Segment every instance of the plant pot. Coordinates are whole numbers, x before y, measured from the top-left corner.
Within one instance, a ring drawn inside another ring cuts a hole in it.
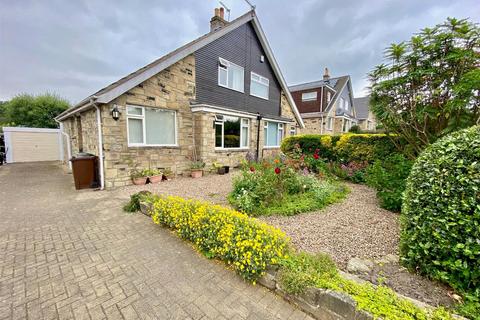
[[[221,167],[217,169],[217,173],[220,175],[224,175],[226,172],[225,167]]]
[[[155,175],[153,176],[149,176],[149,179],[150,183],[156,184],[157,183],[161,182],[163,178],[163,175]]]
[[[203,176],[203,170],[198,170],[192,169],[191,172],[191,177],[194,178],[199,178]]]
[[[145,185],[147,181],[148,177],[138,177],[136,178],[132,178],[132,181],[134,185]]]
[[[229,168],[231,167],[227,166],[222,167],[225,169],[225,173],[229,174],[227,173],[229,173]]]

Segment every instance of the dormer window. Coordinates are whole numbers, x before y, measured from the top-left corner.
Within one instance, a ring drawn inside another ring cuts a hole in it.
[[[313,101],[317,100],[317,92],[315,91],[311,92],[308,92],[302,93],[302,102],[309,101]]]
[[[241,67],[233,63],[222,58],[219,58],[218,67],[218,85],[227,88],[244,93],[244,68]]]

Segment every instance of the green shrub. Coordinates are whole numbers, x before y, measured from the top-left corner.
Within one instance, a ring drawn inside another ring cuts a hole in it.
[[[453,320],[452,316],[445,309],[441,308],[436,309],[430,313],[418,307],[408,300],[398,297],[394,291],[384,286],[378,286],[376,287],[369,283],[361,284],[344,278],[338,273],[332,260],[327,256],[322,254],[312,255],[305,253],[300,253],[291,255],[282,261],[280,271],[280,282],[282,287],[287,293],[298,294],[303,292],[310,287],[314,287],[328,289],[344,293],[352,297],[356,301],[358,309],[366,311],[370,313],[376,318],[402,320],[406,319],[417,320],[415,319],[448,320]]]
[[[140,210],[140,202],[152,193],[148,192],[150,191],[141,191],[139,192],[131,195],[130,197],[130,201],[126,204],[124,205],[123,210],[127,212],[135,212]]]
[[[381,160],[393,153],[397,153],[405,151],[405,143],[399,137],[383,134],[357,134],[349,133],[338,136],[322,135],[303,135],[291,136],[283,140],[281,146],[282,152],[291,157],[297,158],[302,154],[307,155],[317,153],[323,159],[329,161],[336,161],[341,163],[360,162],[365,162],[372,163],[376,160]]]
[[[376,160],[381,160],[393,153],[398,153],[399,151],[396,145],[401,145],[400,141],[397,137],[384,134],[343,134],[335,144],[334,149],[337,161],[344,163],[348,163],[353,161],[358,162],[365,162],[372,163]]]
[[[387,157],[382,161],[377,159],[372,165],[367,168],[367,173],[365,179],[368,185],[377,190],[377,196],[380,201],[380,205],[384,208],[388,210],[399,212],[401,208],[403,193],[405,189],[406,179],[408,178],[413,162],[407,159],[402,154],[394,154]]]
[[[362,131],[361,128],[357,125],[353,125],[349,130],[349,133],[354,133],[358,134],[363,132]]]
[[[335,154],[333,148],[336,142],[339,138],[338,136],[322,135],[307,134],[305,135],[300,135],[290,136],[282,140],[281,147],[282,152],[290,156],[297,157],[297,158],[301,155],[297,153],[307,154],[311,154],[315,153],[319,154],[322,159],[331,160],[335,160]]]
[[[150,196],[148,200],[153,221],[157,224],[161,224],[172,228],[181,237],[194,243],[199,250],[209,258],[217,258],[226,262],[230,265],[243,277],[248,280],[254,280],[263,274],[269,265],[276,265],[286,256],[288,248],[288,240],[283,232],[269,225],[234,210],[206,202],[191,200],[186,200],[179,197],[172,197]]]
[[[407,182],[402,212],[401,254],[403,263],[410,268],[445,282],[466,295],[468,300],[479,303],[480,299],[480,125],[448,135],[426,148],[416,161]]]
[[[228,198],[230,203],[237,209],[250,215],[266,215],[275,214],[290,215],[322,208],[329,204],[336,202],[342,199],[348,191],[345,187],[336,182],[324,180],[320,181],[313,175],[308,173],[304,173],[293,168],[277,159],[273,161],[266,161],[261,164],[251,164],[244,167],[240,174],[233,179],[233,189]]]

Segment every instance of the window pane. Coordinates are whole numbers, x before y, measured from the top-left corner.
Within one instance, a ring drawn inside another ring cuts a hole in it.
[[[237,66],[231,65],[230,65],[228,69],[229,73],[228,82],[228,87],[236,90],[243,91],[244,89],[244,72],[243,68]]]
[[[215,147],[222,147],[222,124],[216,124],[215,127]]]
[[[255,81],[251,81],[250,93],[253,95],[258,96],[263,98],[268,99],[268,86],[267,86]]]
[[[227,70],[222,68],[219,68],[219,84],[226,86],[227,86]]]
[[[242,127],[242,138],[241,147],[247,147],[248,145],[248,127]]]
[[[129,118],[128,121],[128,127],[129,143],[132,144],[139,143],[143,143],[143,136],[142,119],[137,119]]]
[[[158,109],[145,109],[146,135],[146,144],[175,144],[175,114],[173,111],[169,111]]]
[[[316,100],[317,98],[317,92],[308,92],[306,93],[302,93],[302,101],[309,101]]]
[[[142,108],[138,107],[132,107],[128,106],[127,109],[127,114],[132,115],[140,115],[141,117],[142,113]]]
[[[240,146],[240,118],[236,117],[225,116],[224,127],[224,148],[239,148]]]
[[[268,122],[268,126],[267,143],[266,145],[269,146],[278,146],[278,123],[272,122]]]

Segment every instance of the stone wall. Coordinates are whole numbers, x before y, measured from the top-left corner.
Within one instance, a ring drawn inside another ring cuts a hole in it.
[[[63,121],[64,128],[64,132],[70,136],[71,150],[73,156],[80,152],[80,151],[93,154],[98,156],[98,138],[96,114],[96,109],[91,109],[81,113],[77,116],[71,117]],[[79,132],[78,121],[81,121],[81,133]],[[65,147],[65,153],[66,151],[66,145]]]
[[[102,107],[102,115],[105,158],[105,184],[107,188],[123,186],[131,183],[131,171],[135,169],[156,168],[164,169],[168,168],[178,175],[189,171],[189,167],[193,153],[193,115],[190,109],[190,100],[195,98],[195,61],[194,56],[190,55],[117,98],[110,104]],[[178,146],[172,147],[129,147],[127,141],[126,104],[172,110],[176,110],[177,120],[177,140]],[[122,114],[117,122],[111,118],[110,111],[115,103]]]

